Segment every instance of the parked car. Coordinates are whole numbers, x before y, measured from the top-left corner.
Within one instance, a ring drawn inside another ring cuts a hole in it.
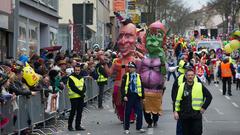
[[[219,48],[222,48],[223,45],[221,41],[213,40],[206,41],[202,40],[203,41],[199,41],[197,44],[197,51],[199,51],[203,49],[208,49],[209,50],[214,49],[215,51]]]

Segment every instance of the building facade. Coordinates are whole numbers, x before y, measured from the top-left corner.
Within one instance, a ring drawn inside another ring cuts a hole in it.
[[[41,48],[58,45],[57,44],[58,22],[59,17],[58,12],[58,0],[19,0],[21,1],[16,1],[15,6],[15,11],[18,16],[15,16],[15,22],[14,27],[18,28],[18,31],[14,31],[14,48],[16,49],[14,53],[17,58],[21,53],[25,53],[31,57],[32,54],[35,53],[39,54]]]
[[[59,15],[63,18],[58,22],[60,22],[59,26],[59,31],[61,31],[58,36],[60,40],[59,39],[59,44],[61,44],[66,48],[71,50],[74,49],[74,44],[78,41],[76,41],[78,37],[80,41],[81,50],[85,49],[86,50],[90,48],[95,44],[99,44],[102,48],[106,48],[110,43],[112,39],[111,36],[111,28],[112,26],[110,22],[110,0],[77,0],[79,1],[73,0],[61,0],[59,3]],[[85,4],[86,13],[85,16],[86,23],[85,28],[86,30],[84,34],[83,27],[84,27],[83,23],[84,17],[83,12],[83,4]],[[83,42],[83,36],[85,40]]]
[[[4,61],[9,55],[10,45],[11,37],[10,39],[11,34],[10,27],[10,17],[12,13],[12,2],[9,0],[0,0],[0,19],[1,17],[0,22],[0,61]]]
[[[214,8],[206,6],[196,11],[194,11],[190,14],[192,21],[192,23],[191,23],[186,31],[186,37],[190,37],[193,36],[194,32],[194,31],[198,31],[201,36],[202,34],[205,38],[206,37],[213,39],[216,39],[219,34],[223,33],[223,30],[217,26],[224,22],[223,21],[222,17],[217,12]]]

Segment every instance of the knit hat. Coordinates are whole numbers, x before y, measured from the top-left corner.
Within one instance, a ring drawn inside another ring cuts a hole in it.
[[[28,60],[29,59],[27,55],[22,55],[19,57],[19,61],[20,61],[25,64]]]

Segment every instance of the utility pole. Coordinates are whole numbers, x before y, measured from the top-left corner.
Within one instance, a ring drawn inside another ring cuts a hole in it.
[[[85,49],[86,45],[85,47],[86,41],[85,42],[86,36],[86,5],[85,0],[84,0],[83,5],[83,27],[82,25],[83,29],[83,45],[82,50],[83,48],[83,56],[85,53]]]
[[[13,39],[13,49],[12,47],[13,51],[13,55],[11,55],[15,58],[19,57],[17,55],[18,36],[19,33],[18,32],[19,27],[18,29],[19,15],[18,16],[19,12],[19,2],[20,4],[19,0],[15,0],[14,7],[15,5],[13,12],[13,19],[14,25],[13,23],[14,27],[13,25],[14,30]]]

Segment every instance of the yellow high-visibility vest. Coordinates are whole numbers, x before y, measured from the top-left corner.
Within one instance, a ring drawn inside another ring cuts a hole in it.
[[[204,102],[203,94],[202,89],[202,84],[198,82],[194,82],[192,89],[192,106],[193,110],[199,111],[202,107],[202,105]],[[179,111],[181,110],[180,105],[180,103],[182,99],[185,83],[182,83],[179,87],[176,99],[175,106],[175,111]]]
[[[183,66],[184,66],[185,62],[184,60],[180,60],[179,65],[178,72],[182,73],[183,75],[185,72],[185,70]]]
[[[99,72],[99,68],[97,68],[98,77],[97,82],[104,82],[108,80],[109,79],[105,77]]]
[[[137,93],[139,97],[142,97],[142,88],[141,84],[140,75],[136,73],[137,75]],[[125,91],[126,96],[127,95],[128,89],[130,83],[129,78],[129,73],[126,73],[127,79],[126,77]]]
[[[73,81],[75,85],[78,89],[80,91],[84,90],[83,89],[84,84],[84,80],[82,77],[80,80],[75,77],[71,75],[71,76],[68,77],[71,78]],[[80,98],[81,96],[77,93],[76,93],[73,91],[71,89],[69,85],[69,81],[68,79],[67,85],[68,91],[68,95],[70,99],[75,98]]]

